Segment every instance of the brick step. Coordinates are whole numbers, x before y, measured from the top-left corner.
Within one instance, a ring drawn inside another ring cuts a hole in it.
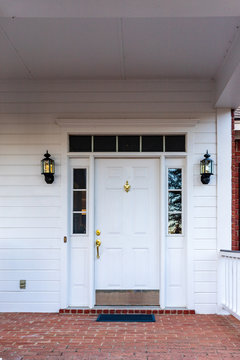
[[[172,315],[184,315],[195,314],[195,310],[183,309],[167,309],[145,308],[95,308],[91,309],[83,308],[67,308],[65,309],[61,309],[60,308],[59,313],[64,314],[86,314],[90,315],[103,314],[141,314]]]

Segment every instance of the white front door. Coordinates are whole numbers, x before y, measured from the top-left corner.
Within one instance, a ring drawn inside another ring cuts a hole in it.
[[[95,236],[95,240],[98,239],[102,242],[99,251],[100,258],[97,258],[97,253],[95,250],[95,270],[96,290],[133,289],[141,289],[145,290],[154,289],[159,289],[159,201],[159,160],[155,159],[96,159],[95,184],[95,200],[96,198],[95,229],[100,229],[100,236]],[[127,180],[130,186],[130,190],[127,193],[124,188]]]

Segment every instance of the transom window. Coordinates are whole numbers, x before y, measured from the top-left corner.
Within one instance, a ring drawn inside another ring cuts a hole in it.
[[[185,135],[105,135],[69,135],[69,151],[72,152],[186,152],[185,139]]]

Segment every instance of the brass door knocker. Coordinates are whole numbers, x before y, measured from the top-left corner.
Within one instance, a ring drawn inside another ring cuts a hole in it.
[[[129,191],[131,187],[128,182],[127,180],[126,183],[124,186],[124,190],[127,192],[129,192]]]

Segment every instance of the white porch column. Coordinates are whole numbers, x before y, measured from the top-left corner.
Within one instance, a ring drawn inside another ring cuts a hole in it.
[[[224,288],[224,270],[223,265],[220,260],[219,250],[222,249],[230,250],[232,237],[231,234],[231,222],[232,210],[231,206],[232,198],[232,186],[231,182],[232,178],[231,169],[232,144],[231,123],[231,109],[222,108],[224,109],[217,109],[217,169],[214,170],[217,172],[217,246],[218,256],[217,291],[217,297],[218,313],[223,312],[221,306]]]

